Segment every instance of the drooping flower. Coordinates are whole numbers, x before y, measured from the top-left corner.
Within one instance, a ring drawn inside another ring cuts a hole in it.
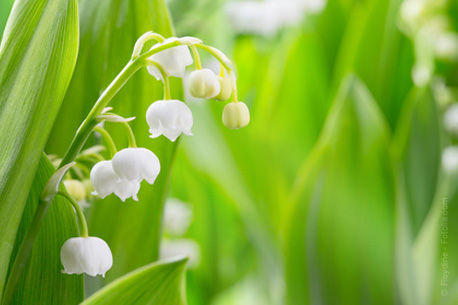
[[[224,107],[223,112],[222,118],[223,124],[227,127],[231,129],[237,129],[242,128],[248,125],[250,121],[250,115],[248,107],[242,102],[231,102]]]
[[[163,135],[172,141],[175,141],[180,134],[183,133],[187,135],[192,135],[191,130],[193,123],[192,113],[188,106],[179,100],[160,100],[151,104],[146,113],[146,119],[150,128],[151,138],[155,138]]]
[[[64,268],[63,273],[70,274],[78,274],[85,273],[94,277],[100,274],[104,277],[106,272],[112,267],[113,260],[111,250],[105,241],[96,237],[75,237],[67,240],[61,248],[61,261]]]
[[[70,180],[64,180],[63,182],[68,193],[78,202],[84,201],[86,198],[87,192],[86,194],[86,189],[82,182],[78,180],[72,179],[68,179]]]
[[[180,77],[182,78],[184,76],[186,67],[193,63],[193,59],[191,55],[188,47],[182,45],[180,46],[176,46],[159,52],[151,56],[149,59],[155,61],[161,65],[167,74],[169,76]],[[147,66],[148,72],[159,80],[163,78],[158,68],[154,66]],[[168,43],[178,40],[176,37],[172,37],[165,40],[164,42],[155,44],[151,49],[154,49]]]
[[[113,170],[112,161],[101,161],[94,166],[91,171],[90,175],[91,181],[95,191],[91,194],[100,196],[102,199],[109,195],[113,193],[117,196],[123,201],[131,197],[138,202],[137,194],[140,188],[140,183],[133,181],[129,181],[121,179],[117,175]]]
[[[160,164],[159,160],[155,154],[146,148],[126,148],[116,153],[112,161],[112,166],[114,171],[119,178],[123,180],[127,180],[131,182],[141,182],[144,178],[149,184],[153,184],[160,171]]]
[[[233,88],[232,81],[229,77],[218,76],[218,80],[220,84],[220,91],[213,99],[220,101],[225,101],[229,99],[231,97]]]
[[[198,98],[204,98],[206,99],[215,97],[220,91],[220,83],[217,77],[214,72],[209,69],[202,69],[193,71],[189,76],[188,82],[189,89],[192,96]]]

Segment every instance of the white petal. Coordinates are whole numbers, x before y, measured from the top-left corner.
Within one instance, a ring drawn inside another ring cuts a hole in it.
[[[185,73],[186,66],[187,66],[193,63],[193,59],[187,46],[176,46],[155,54],[150,57],[150,59],[155,61],[161,65],[169,77],[170,76],[179,77],[183,77]],[[158,79],[163,79],[158,69],[153,66],[149,66],[148,69],[149,73],[154,76]],[[152,48],[152,49],[156,48],[164,44],[177,40],[177,37],[167,38],[164,42],[156,44]]]
[[[139,182],[145,179],[151,184],[153,184],[160,171],[160,165],[159,160],[155,154],[149,150],[144,148],[127,148],[117,152],[113,158],[113,168],[116,174],[123,180],[127,180],[131,182]]]
[[[147,122],[150,128],[151,136],[153,138],[157,137],[162,134],[174,142],[176,139],[182,132],[189,135],[193,124],[193,120],[192,113],[188,106],[179,100],[161,100],[153,103],[147,110],[146,117]]]
[[[63,273],[70,274],[76,274],[87,273],[88,275],[95,276],[99,274],[105,277],[105,273],[112,267],[113,260],[110,248],[109,247],[106,242],[99,238],[95,237],[75,237],[67,240],[62,247],[61,252],[61,261],[64,267]]]
[[[188,85],[190,92],[193,97],[200,98],[206,98],[206,99],[215,97],[220,91],[220,84],[217,76],[214,72],[209,69],[203,69],[197,70],[192,72],[189,76],[188,81]]]
[[[90,175],[91,182],[93,186],[95,191],[92,193],[95,195],[99,195],[102,199],[114,192],[116,183],[119,179],[115,173],[113,169],[111,161],[102,161],[93,166]]]
[[[138,199],[137,195],[139,191],[140,187],[140,182],[134,182],[123,180],[119,180],[115,185],[115,189],[114,191],[115,195],[119,197],[124,203],[126,199],[131,198],[132,196],[133,200],[138,201]]]

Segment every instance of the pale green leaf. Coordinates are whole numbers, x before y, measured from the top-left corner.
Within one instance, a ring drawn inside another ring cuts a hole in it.
[[[81,305],[110,305],[114,304],[137,305],[186,305],[185,297],[184,276],[185,275],[186,259],[174,260],[166,260],[151,264],[138,269],[116,280],[84,301]]]
[[[394,175],[389,146],[389,135],[387,125],[374,100],[365,86],[356,77],[347,77],[341,88],[332,108],[317,146],[308,158],[298,177],[294,198],[295,206],[291,214],[289,230],[287,234],[286,256],[287,304],[378,304],[383,305],[395,303],[394,278]]]
[[[0,134],[2,135],[0,155],[0,228],[0,294],[3,289],[11,251],[29,190],[50,130],[59,109],[72,74],[76,59],[78,42],[77,0],[17,0],[7,24],[0,49]]]

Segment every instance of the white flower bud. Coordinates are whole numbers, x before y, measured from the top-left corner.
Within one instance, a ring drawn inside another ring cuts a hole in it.
[[[95,191],[91,194],[100,196],[102,199],[109,195],[113,193],[117,196],[123,201],[131,197],[138,202],[137,194],[140,188],[140,182],[134,182],[120,179],[116,174],[113,169],[112,165],[112,161],[101,161],[94,166],[91,171],[90,175],[91,181]]]
[[[231,102],[224,107],[223,111],[222,120],[224,125],[228,128],[233,129],[237,129],[242,128],[248,125],[250,121],[250,115],[248,107],[242,102]]]
[[[114,171],[120,179],[127,180],[133,182],[141,182],[144,178],[149,184],[153,184],[160,171],[160,164],[159,160],[155,154],[149,150],[144,148],[126,148],[116,153],[112,161],[112,166]]]
[[[200,263],[201,257],[201,252],[199,244],[195,241],[190,239],[178,239],[174,240],[164,240],[161,246],[160,251],[160,255],[161,259],[170,258],[178,256],[185,256],[189,257],[188,266],[189,268],[193,268],[197,267]]]
[[[442,166],[444,170],[448,173],[454,173],[458,172],[458,146],[448,146],[443,150],[442,155]]]
[[[175,141],[180,134],[183,133],[187,135],[192,135],[191,130],[193,123],[192,113],[188,106],[179,100],[160,100],[151,104],[146,113],[146,119],[150,128],[151,138],[155,138],[163,135],[172,141]]]
[[[193,64],[193,59],[187,46],[176,46],[171,48],[164,50],[153,55],[148,59],[150,59],[160,64],[166,72],[168,76],[183,77],[185,73],[186,66]],[[160,72],[157,67],[153,66],[147,66],[148,72],[159,80],[163,78]],[[165,40],[164,42],[156,44],[151,48],[154,49],[168,43],[178,40],[176,37],[172,37]]]
[[[220,84],[218,78],[214,73],[214,72],[209,69],[202,69],[194,71],[189,75],[188,82],[189,89],[192,96],[198,98],[203,98],[207,99],[216,96],[220,91]]]
[[[221,101],[225,101],[227,100],[231,97],[232,93],[233,86],[232,85],[232,81],[231,79],[226,77],[218,76],[218,80],[220,85],[220,92],[213,98],[216,100]]]
[[[69,194],[78,202],[84,201],[86,198],[87,193],[85,187],[81,181],[73,179],[69,179],[71,180],[64,180],[63,182],[66,189]]]
[[[448,107],[444,114],[443,125],[444,123],[444,128],[454,136],[458,136],[458,104],[453,104],[449,107]]]
[[[111,250],[105,241],[96,237],[75,237],[67,240],[61,248],[61,261],[64,269],[61,273],[72,274],[78,274],[85,273],[94,277],[100,274],[104,277],[106,272],[112,267],[113,260]]]

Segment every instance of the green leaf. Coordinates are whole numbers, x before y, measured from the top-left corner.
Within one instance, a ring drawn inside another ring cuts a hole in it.
[[[0,39],[1,39],[7,20],[14,2],[14,0],[2,0],[0,3]]]
[[[140,305],[148,304],[161,305],[182,305],[186,304],[184,287],[186,259],[178,260],[166,260],[148,265],[134,271],[118,279],[96,293],[88,299],[84,301],[81,305],[105,305],[117,304]]]
[[[2,137],[0,156],[0,228],[0,295],[2,293],[13,244],[29,190],[50,130],[59,109],[71,77],[76,59],[78,42],[78,20],[76,0],[17,0],[7,24],[0,49],[0,133]]]
[[[62,155],[70,142],[72,136],[93,105],[100,94],[130,59],[136,40],[147,31],[154,31],[166,36],[172,36],[173,32],[166,6],[162,0],[122,0],[104,1],[82,0],[80,4],[81,28],[81,47],[75,73],[47,146],[47,152]],[[155,101],[163,98],[162,85],[144,69],[136,74],[121,90],[110,104],[114,112],[124,117],[137,117],[130,124],[135,134],[138,146],[150,149],[157,155],[161,163],[161,172],[154,185],[143,184],[139,194],[140,203],[129,200],[124,204],[114,195],[95,203],[89,211],[89,230],[91,234],[103,238],[111,247],[115,263],[106,277],[106,281],[110,281],[126,273],[158,259],[163,202],[169,179],[169,173],[174,156],[176,144],[163,137],[156,139],[149,138],[148,126],[145,119],[146,109]],[[107,122],[105,126],[112,136],[119,150],[127,146],[127,139],[124,128],[119,124]],[[172,94],[174,98],[182,99],[181,80],[174,79],[172,83]],[[97,288],[102,283],[92,283],[89,289]],[[91,283],[100,279],[90,279]]]
[[[295,205],[291,212],[289,229],[286,235],[287,242],[285,256],[287,287],[287,304],[395,304],[394,284],[394,175],[389,146],[389,135],[387,125],[376,103],[362,82],[354,77],[346,77],[327,120],[323,132],[317,145],[306,161],[296,180],[296,189],[293,196]]]
[[[74,211],[70,203],[58,195],[51,204],[38,234],[14,295],[12,304],[69,304],[79,304],[83,299],[84,295],[83,276],[62,274],[62,267],[60,259],[60,251],[63,244],[68,238],[79,236]],[[44,154],[40,160],[39,166],[28,197],[15,243],[10,268],[20,245],[34,216],[42,190],[55,170],[48,158]]]

